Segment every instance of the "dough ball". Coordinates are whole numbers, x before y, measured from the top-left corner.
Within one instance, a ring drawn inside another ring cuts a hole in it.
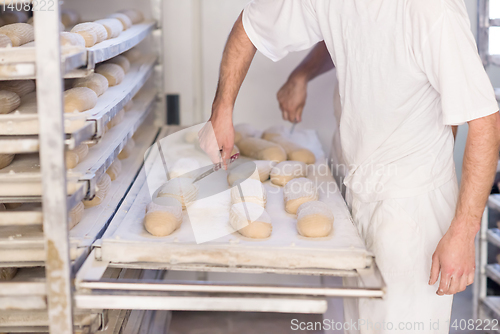
[[[270,174],[271,182],[279,186],[283,186],[291,180],[295,178],[306,177],[307,175],[307,166],[305,163],[296,161],[286,161],[278,163],[275,167],[273,167]]]
[[[242,235],[249,238],[262,239],[270,237],[272,232],[271,218],[264,208],[257,204],[253,203],[247,203],[243,202],[241,203],[233,204],[230,213],[230,225]]]
[[[18,270],[18,268],[10,267],[3,267],[1,268],[0,269],[0,281],[9,281],[13,279],[16,275]]]
[[[135,147],[135,141],[131,138],[130,138],[123,148],[121,152],[118,155],[118,159],[123,160],[128,158],[132,153]]]
[[[155,203],[161,204],[158,200],[163,197],[169,197],[177,199],[181,203],[184,209],[185,207],[197,199],[199,189],[197,184],[192,183],[193,179],[187,178],[175,178],[170,180],[161,187],[158,192],[157,199]]]
[[[285,209],[288,213],[292,214],[296,214],[299,207],[304,203],[311,201],[318,201],[318,195],[316,187],[313,181],[306,178],[297,178],[288,182],[284,187],[284,195]]]
[[[286,153],[282,147],[277,144],[258,138],[247,137],[249,138],[244,138],[238,142],[238,146],[242,155],[249,157],[256,160],[267,160],[279,162],[285,161],[287,157]]]
[[[4,168],[10,165],[14,159],[15,155],[13,154],[0,154],[0,169]]]
[[[317,238],[318,237],[326,237],[332,232],[333,228],[334,216],[327,204],[319,201],[312,201],[302,204],[297,211],[297,229],[300,235],[307,237]]]
[[[122,164],[120,160],[116,158],[107,170],[106,173],[110,176],[111,180],[112,181],[116,180],[121,172],[122,168]]]
[[[6,209],[9,210],[13,210],[18,208],[24,203],[4,203]]]
[[[146,209],[146,215],[144,219],[144,227],[152,235],[161,237],[170,235],[181,226],[182,220],[182,205],[176,198],[164,198],[162,205],[153,202],[149,203]]]
[[[108,193],[109,189],[111,185],[111,180],[109,175],[105,173],[99,178],[97,182],[96,193],[93,199],[89,200],[83,201],[85,208],[88,208],[96,206],[102,203],[103,199],[104,200]]]
[[[69,227],[68,225],[69,229],[71,229],[78,224],[81,220],[83,216],[84,210],[84,206],[83,202],[80,201],[76,206],[69,211],[68,221]]]
[[[254,203],[264,208],[266,207],[267,199],[267,193],[263,185],[259,180],[249,178],[247,179],[241,179],[235,182],[231,190],[231,196],[233,204],[244,202],[250,203]]]
[[[269,139],[270,141],[275,143],[281,146],[285,151],[287,155],[287,159],[294,161],[299,161],[303,162],[307,164],[314,164],[316,161],[315,155],[309,150],[296,144],[285,138],[279,135],[276,135]]]

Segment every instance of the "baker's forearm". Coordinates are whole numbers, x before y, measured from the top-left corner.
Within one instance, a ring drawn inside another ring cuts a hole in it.
[[[240,88],[256,52],[256,49],[248,37],[244,29],[242,22],[242,16],[240,15],[233,27],[224,50],[220,68],[220,74],[215,98],[213,104],[213,113],[231,113]]]
[[[320,41],[310,52],[291,74],[290,77],[300,77],[306,80],[306,81],[310,81],[315,78],[324,73],[329,71],[334,68],[334,65],[325,43]]]
[[[465,151],[462,172],[462,178],[459,198],[455,218],[453,223],[456,227],[470,231],[474,236],[479,229],[480,222],[494,178],[498,161],[499,148],[500,118],[499,113],[495,114],[469,122],[469,129]]]

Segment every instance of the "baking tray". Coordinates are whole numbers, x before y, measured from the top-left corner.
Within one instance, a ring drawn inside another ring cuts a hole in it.
[[[299,236],[295,228],[296,220],[294,215],[287,214],[284,210],[282,187],[278,191],[266,181],[265,186],[268,191],[268,203],[266,209],[273,221],[273,233],[269,239],[261,240],[248,239],[236,232],[205,243],[197,244],[188,218],[185,212],[182,227],[168,237],[153,237],[143,227],[143,220],[146,206],[151,200],[146,174],[144,168],[126,199],[127,203],[134,202],[121,219],[115,218],[101,240],[99,259],[120,265],[129,263],[136,265],[141,263],[148,264],[149,268],[163,268],[188,270],[190,266],[202,266],[208,271],[212,268],[217,272],[223,267],[235,272],[240,268],[257,268],[257,271],[278,271],[283,272],[303,269],[310,273],[336,270],[349,271],[366,268],[372,264],[373,255],[367,251],[353,223],[346,205],[331,174],[320,176],[309,176],[319,182],[327,182],[331,187],[329,192],[320,188],[320,199],[331,207],[335,217],[333,234],[327,238],[312,239]],[[225,181],[225,170],[211,175]],[[158,155],[151,153],[146,166],[153,160],[159,159]],[[187,148],[182,148],[185,155]],[[193,155],[197,154],[194,148]]]

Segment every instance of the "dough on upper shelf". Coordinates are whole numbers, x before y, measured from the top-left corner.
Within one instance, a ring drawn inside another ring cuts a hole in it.
[[[175,198],[168,197],[162,199],[162,204],[158,204],[154,202],[148,203],[144,220],[144,227],[149,233],[155,236],[161,237],[170,235],[181,226],[182,220],[182,204]]]
[[[300,235],[307,237],[326,237],[332,232],[333,228],[334,216],[331,210],[326,203],[318,201],[313,201],[302,204],[297,211],[297,229]]]
[[[12,45],[12,43],[10,39],[7,35],[0,33],[0,48],[7,47],[7,46]]]
[[[0,154],[0,169],[4,168],[10,165],[12,162],[15,156],[15,154]]]
[[[34,80],[12,80],[8,81],[0,81],[0,91],[4,90],[16,93],[20,98],[21,98],[29,93],[34,92],[36,87],[35,82]]]
[[[277,144],[258,138],[248,137],[244,138],[238,142],[238,146],[242,155],[258,160],[267,160],[279,162],[285,161],[287,158],[286,154],[283,148]]]
[[[287,159],[294,161],[301,161],[307,164],[314,164],[316,161],[315,155],[309,150],[296,144],[285,138],[282,136],[278,135],[270,138],[269,141],[273,142],[281,146],[285,151],[287,155]]]
[[[279,163],[274,167],[272,169],[270,174],[271,182],[276,185],[283,186],[287,184],[291,180],[295,178],[307,177],[307,166],[305,163],[297,161],[284,161]]]
[[[13,279],[16,275],[18,270],[18,268],[12,267],[0,267],[0,281],[9,281]]]
[[[27,23],[14,23],[1,27],[0,28],[0,34],[7,35],[12,43],[12,46],[20,46],[27,43],[32,42],[35,38],[35,32],[32,26]]]
[[[71,32],[80,34],[84,38],[86,43],[85,46],[87,47],[91,47],[98,43],[99,43],[107,39],[108,33],[105,27],[99,23],[91,22],[87,22],[78,24],[71,29]]]
[[[118,159],[123,160],[128,158],[132,153],[135,147],[135,142],[133,138],[130,138],[123,148],[121,152],[118,155]]]
[[[61,21],[65,28],[68,28],[73,26],[77,24],[81,21],[79,13],[71,9],[62,9],[61,12]]]
[[[254,203],[264,208],[266,207],[267,199],[267,193],[265,188],[263,184],[258,180],[251,178],[241,179],[234,183],[231,189],[231,198],[233,204],[244,202],[250,203]]]
[[[124,9],[117,12],[124,14],[129,17],[129,18],[133,24],[137,24],[143,21],[144,19],[144,17],[141,11],[136,9]]]
[[[272,230],[271,218],[264,208],[257,204],[245,202],[241,202],[232,205],[230,212],[230,225],[242,235],[249,238],[263,239],[270,237]]]
[[[104,19],[100,19],[93,22],[103,25],[107,32],[107,39],[115,38],[119,36],[123,30],[123,26],[120,20],[119,20],[115,18],[108,18]]]
[[[81,220],[83,216],[85,206],[84,205],[82,201],[80,201],[69,211],[68,220],[68,228],[71,229],[78,224]]]
[[[276,162],[272,161],[262,160],[256,160],[254,161],[246,162],[239,165],[233,169],[228,172],[228,183],[231,187],[235,181],[251,177],[258,179],[262,182],[264,182],[269,179],[272,168],[276,166]],[[257,170],[258,177],[252,175]]]
[[[112,181],[116,180],[121,172],[122,168],[122,164],[120,160],[116,158],[107,170],[106,173],[110,176],[111,180]]]
[[[118,65],[122,68],[125,74],[130,70],[130,66],[131,66],[130,62],[125,56],[121,55],[120,55],[110,59],[105,63],[110,63]]]
[[[111,14],[106,18],[113,18],[118,19],[121,23],[124,31],[128,29],[132,26],[132,22],[128,16],[122,13],[113,13],[115,14]]]
[[[97,73],[93,73],[88,76],[81,78],[76,79],[73,84],[73,87],[84,87],[92,89],[96,94],[97,96],[101,96],[109,87],[108,81],[105,76]]]
[[[100,176],[100,177],[97,182],[96,189],[95,197],[93,199],[89,200],[83,201],[85,208],[88,208],[96,206],[102,203],[103,199],[104,200],[108,193],[109,189],[111,185],[111,180],[109,175],[105,173]]]
[[[66,152],[66,168],[71,169],[75,168],[88,154],[89,150],[89,148],[87,144],[82,143],[74,149]]]
[[[316,186],[313,181],[306,178],[297,178],[289,181],[284,187],[284,194],[285,210],[289,213],[296,214],[299,207],[304,203],[311,201],[317,201],[319,197],[317,191]]]
[[[169,180],[166,184],[162,185],[158,192],[157,198],[154,203],[161,204],[161,198],[166,197],[171,197],[177,199],[182,205],[184,209],[192,202],[195,201],[198,195],[199,188],[197,184],[192,183],[193,179],[187,178],[176,178]]]
[[[83,112],[90,109],[94,108],[97,103],[97,95],[92,89],[85,87],[76,87],[64,91],[64,112],[67,113]]]
[[[125,73],[121,66],[115,64],[109,63],[105,63],[100,65],[96,68],[95,72],[101,74],[106,77],[107,80],[110,87],[120,84],[123,80],[125,76]]]
[[[190,172],[198,169],[202,167],[200,163],[197,159],[188,157],[184,158],[181,158],[174,163],[169,169],[168,171],[171,179],[175,178],[180,177]]]
[[[6,209],[9,210],[13,210],[18,208],[24,203],[4,203]]]
[[[5,90],[0,90],[0,114],[5,114],[9,113],[13,111],[19,107],[21,103],[21,99],[18,94],[15,93],[11,91]]]
[[[81,35],[77,33],[69,32],[61,32],[60,35],[61,46],[76,46],[84,48],[86,47],[86,43],[84,37]]]

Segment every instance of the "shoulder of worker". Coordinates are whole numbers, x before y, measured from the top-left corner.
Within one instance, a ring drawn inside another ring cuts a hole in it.
[[[468,18],[467,12],[464,0],[406,0],[407,7],[406,5],[407,14],[412,22],[421,28],[423,24],[431,28],[436,23],[440,21],[445,15],[451,15],[463,18]]]

